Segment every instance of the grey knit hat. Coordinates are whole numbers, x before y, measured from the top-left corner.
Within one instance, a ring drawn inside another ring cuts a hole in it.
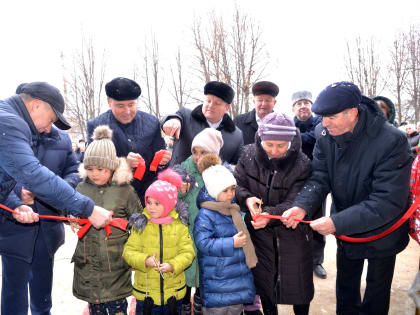
[[[293,93],[292,98],[292,105],[293,105],[297,102],[301,100],[307,100],[313,103],[312,97],[312,93],[308,91],[300,91]]]
[[[93,137],[94,141],[89,144],[85,152],[83,161],[85,169],[89,166],[98,166],[112,170],[114,170],[118,167],[119,163],[116,153],[115,145],[112,141],[112,131],[107,125],[103,125],[95,128],[93,133]]]

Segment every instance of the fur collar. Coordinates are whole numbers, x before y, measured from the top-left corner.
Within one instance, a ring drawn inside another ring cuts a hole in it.
[[[113,174],[112,181],[112,183],[118,186],[121,186],[130,183],[133,177],[132,171],[128,164],[127,163],[125,158],[118,158],[119,162],[119,166],[116,169]],[[81,163],[78,169],[79,175],[85,183],[88,179],[86,170],[84,167],[83,163]]]
[[[230,133],[233,133],[236,129],[236,127],[234,123],[228,114],[225,114],[219,127],[218,130],[224,130]],[[202,106],[204,105],[200,105],[198,106],[192,110],[191,116],[198,121],[203,123],[208,124],[206,119],[203,113],[202,112]]]

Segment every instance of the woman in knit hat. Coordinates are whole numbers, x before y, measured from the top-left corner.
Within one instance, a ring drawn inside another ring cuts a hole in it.
[[[246,211],[245,220],[251,236],[259,262],[253,270],[255,284],[258,296],[260,294],[264,314],[277,314],[277,304],[292,304],[295,314],[308,314],[310,302],[314,294],[312,266],[312,232],[308,225],[300,224],[296,230],[288,229],[278,220],[274,220],[258,217],[261,212],[279,216],[290,207],[311,171],[311,165],[309,160],[301,150],[301,139],[292,119],[285,114],[270,113],[260,122],[256,138],[256,142],[245,147],[237,164],[234,174],[238,183],[236,190],[236,197],[242,211]],[[252,216],[257,217],[254,222]]]
[[[111,234],[107,237],[105,229],[96,229],[92,227],[79,239],[73,258],[74,266],[73,293],[76,297],[89,303],[90,314],[127,314],[127,304],[126,297],[130,296],[132,291],[131,278],[131,272],[128,265],[122,259],[123,246],[128,238],[128,232],[115,227],[111,226]],[[94,200],[97,205],[113,211],[113,217],[127,219],[134,213],[143,210],[140,201],[135,191],[130,184],[132,177],[132,172],[124,158],[117,158],[115,146],[112,141],[112,130],[107,126],[99,126],[94,130],[93,141],[86,149],[83,162],[79,167],[79,173],[83,180],[77,187],[76,190]]]
[[[253,303],[255,295],[255,289],[251,270],[257,263],[257,257],[249,234],[241,215],[239,206],[234,202],[236,181],[232,173],[225,167],[220,165],[221,161],[216,154],[207,154],[198,161],[198,166],[201,171],[205,186],[201,190],[197,198],[197,204],[201,207],[194,224],[194,236],[199,266],[200,280],[200,291],[203,304],[203,314],[241,314],[245,303]]]
[[[149,186],[145,193],[145,202],[146,206],[142,214],[135,214],[129,221],[134,225],[131,234],[124,248],[123,257],[128,264],[135,269],[134,284],[132,293],[136,299],[136,314],[179,314],[181,307],[181,302],[186,292],[185,275],[184,271],[192,262],[195,255],[192,241],[187,228],[189,218],[186,204],[177,201],[177,195],[182,183],[181,175],[171,169],[167,169],[158,175],[158,179]]]

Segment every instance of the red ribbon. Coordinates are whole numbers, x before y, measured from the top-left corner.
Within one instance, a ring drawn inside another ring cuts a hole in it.
[[[140,181],[142,180],[146,170],[145,162],[143,158],[140,158],[138,165],[133,175],[133,177],[139,180]]]
[[[37,215],[43,219],[49,219],[65,221],[71,221],[76,222],[82,226],[77,233],[79,239],[83,237],[90,228],[92,226],[91,222],[87,219],[62,217],[58,216],[46,215]],[[116,227],[124,231],[127,229],[128,221],[124,219],[120,218],[114,218],[109,224],[104,227],[107,238],[112,232],[110,225]],[[7,207],[0,203],[0,208],[12,213],[18,214],[18,212]]]
[[[150,171],[151,171],[155,172],[160,164],[162,159],[166,152],[166,150],[160,150],[156,152],[152,161],[150,165]]]
[[[343,236],[336,235],[334,232],[333,234],[335,237],[341,240],[354,243],[363,243],[373,241],[381,238],[391,233],[397,229],[407,220],[408,220],[415,211],[419,206],[420,202],[420,196],[417,196],[416,200],[399,220],[386,230],[379,234],[367,237],[356,238],[342,235]],[[258,217],[270,219],[278,219],[283,221],[288,219],[278,215],[269,215],[261,214],[258,216],[252,216],[254,223]],[[311,223],[312,221],[293,219],[296,221],[303,223]]]

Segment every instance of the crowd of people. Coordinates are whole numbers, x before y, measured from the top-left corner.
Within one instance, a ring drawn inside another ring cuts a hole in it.
[[[419,146],[419,129],[411,125],[396,127],[394,103],[382,95],[371,99],[362,95],[358,87],[349,81],[330,84],[314,100],[310,91],[298,91],[291,96],[292,117],[274,109],[279,88],[274,82],[258,81],[252,87],[254,109],[232,119],[229,114],[235,91],[224,82],[210,81],[204,85],[204,103],[191,110],[184,107],[160,120],[138,109],[137,100],[141,94],[140,84],[130,79],[118,77],[104,85],[110,110],[87,122],[88,139],[73,143],[66,132],[71,126],[64,116],[64,100],[59,90],[44,81],[20,84],[15,95],[0,102],[0,203],[15,211],[0,210],[0,253],[2,261],[1,315],[40,314],[51,314],[54,253],[64,242],[63,222],[40,217],[40,215],[66,216],[79,238],[72,260],[74,265],[73,296],[88,303],[90,314],[127,314],[127,297],[133,295],[136,300],[136,314],[230,314],[265,315],[277,314],[277,304],[293,305],[294,314],[308,314],[315,289],[312,275],[324,279],[328,276],[323,264],[326,235],[371,237],[393,228],[416,198],[420,185],[412,163]],[[336,314],[388,314],[396,255],[407,247],[409,239],[409,222],[407,221],[384,237],[360,243],[337,239]],[[419,240],[420,216],[418,209],[411,219],[410,233]],[[359,294],[364,261],[368,266],[364,298]],[[326,216],[326,198],[329,193],[332,199],[330,214]],[[414,298],[420,286],[419,278],[413,285]],[[162,136],[173,141],[169,149]]]

